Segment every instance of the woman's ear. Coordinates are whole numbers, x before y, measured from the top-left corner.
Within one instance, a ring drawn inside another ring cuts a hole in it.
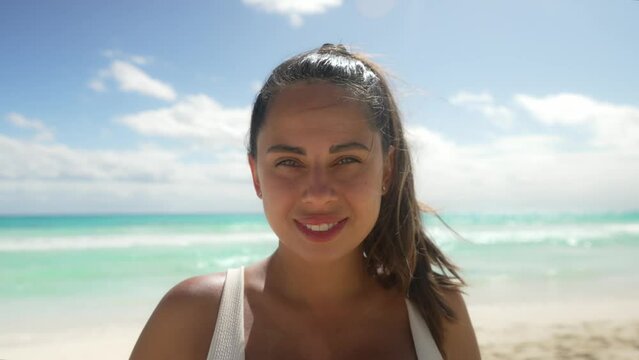
[[[257,170],[256,158],[249,154],[248,157],[249,164],[251,171],[253,183],[256,193],[259,198],[262,198],[262,193],[258,175]]]
[[[385,193],[391,186],[394,175],[395,151],[395,147],[390,144],[388,150],[384,158],[383,182],[383,193]]]

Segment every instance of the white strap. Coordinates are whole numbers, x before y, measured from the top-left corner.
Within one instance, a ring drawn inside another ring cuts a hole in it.
[[[442,357],[427,325],[416,306],[408,299],[406,299],[409,321],[412,335],[418,360],[442,360]]]
[[[245,347],[243,317],[243,306],[244,270],[241,266],[240,268],[228,270],[222,294],[220,306],[218,312],[218,316],[213,336],[208,353],[207,360],[244,360],[245,354]]]

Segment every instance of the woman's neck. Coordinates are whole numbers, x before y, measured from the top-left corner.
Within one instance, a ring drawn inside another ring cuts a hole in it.
[[[356,253],[333,261],[321,262],[308,262],[281,245],[267,261],[265,279],[264,290],[272,293],[283,298],[287,301],[307,307],[318,309],[337,307],[360,298],[361,296],[370,295],[369,291],[381,288],[377,283],[366,271],[363,258]]]

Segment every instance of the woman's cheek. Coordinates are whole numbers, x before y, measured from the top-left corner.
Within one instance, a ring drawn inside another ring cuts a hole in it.
[[[271,194],[280,196],[280,194],[284,194],[289,196],[294,193],[295,189],[300,185],[300,176],[295,174],[291,172],[282,172],[272,171],[264,180],[263,184],[266,195],[266,191]]]
[[[338,173],[336,177],[343,188],[347,188],[354,192],[361,192],[369,195],[372,193],[378,193],[381,191],[382,175],[382,169],[378,166],[354,166]]]

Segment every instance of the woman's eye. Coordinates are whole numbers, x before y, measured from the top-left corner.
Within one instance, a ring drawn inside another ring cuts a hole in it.
[[[343,157],[345,158],[340,158],[337,162],[338,165],[350,164],[351,163],[356,163],[360,162],[359,160],[353,157]]]
[[[292,159],[284,159],[286,160],[282,160],[276,163],[276,167],[277,166],[283,165],[281,166],[295,167],[300,166],[298,162]]]

